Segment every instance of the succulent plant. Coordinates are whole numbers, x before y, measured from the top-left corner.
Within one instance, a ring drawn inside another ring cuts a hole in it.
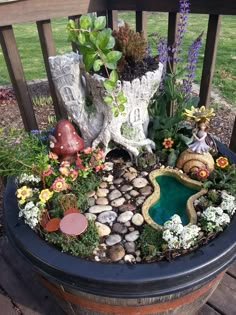
[[[219,204],[221,200],[221,197],[219,191],[218,191],[214,189],[208,191],[208,196],[209,200],[213,202],[213,204]]]
[[[118,65],[118,70],[121,72],[126,63],[130,64],[139,62],[143,60],[145,55],[147,46],[147,42],[144,37],[143,32],[135,32],[134,30],[130,29],[129,25],[125,22],[124,26],[120,26],[118,30],[114,30],[112,34],[115,39],[115,49],[122,52],[122,58],[119,60]]]

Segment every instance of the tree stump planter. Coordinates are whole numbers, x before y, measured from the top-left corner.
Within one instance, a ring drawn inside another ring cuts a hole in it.
[[[15,193],[16,188],[13,179],[9,179],[6,189],[4,203],[5,230],[10,241],[32,266],[40,276],[41,281],[50,291],[58,297],[67,314],[92,315],[106,314],[123,315],[152,315],[156,314],[195,315],[200,308],[207,300],[219,283],[227,268],[236,259],[236,216],[232,220],[230,225],[212,241],[193,252],[177,258],[171,262],[165,261],[150,264],[142,263],[133,265],[116,263],[110,264],[89,261],[63,253],[45,242],[18,217],[18,208]],[[230,159],[235,161],[235,155],[227,151]]]

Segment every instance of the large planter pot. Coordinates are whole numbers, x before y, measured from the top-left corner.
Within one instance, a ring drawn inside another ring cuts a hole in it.
[[[16,188],[13,179],[9,179],[6,189],[4,203],[4,209],[5,229],[10,241],[23,256],[28,260],[39,275],[44,285],[58,297],[68,314],[90,315],[95,314],[135,315],[156,314],[194,315],[205,302],[217,286],[228,266],[235,260],[236,254],[236,216],[232,221],[228,228],[208,244],[191,253],[177,258],[172,262],[164,261],[149,264],[145,263],[133,265],[116,263],[112,264],[107,264],[89,261],[63,253],[48,244],[43,240],[21,220],[18,217],[18,208],[15,193]],[[230,155],[231,160],[235,160],[235,155]]]

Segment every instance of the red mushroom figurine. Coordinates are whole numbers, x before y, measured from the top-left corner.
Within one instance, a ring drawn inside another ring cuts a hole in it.
[[[60,158],[62,160],[66,160],[72,162],[75,158],[76,154],[82,149],[84,148],[84,142],[82,138],[77,134],[74,127],[70,121],[68,120],[63,119],[58,122],[55,128],[55,130],[52,136],[50,136],[50,147],[52,152],[57,154]]]

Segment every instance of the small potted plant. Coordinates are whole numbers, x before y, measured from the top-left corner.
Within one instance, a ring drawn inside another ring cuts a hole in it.
[[[80,55],[73,53],[54,57],[50,57],[51,70],[56,88],[69,114],[79,127],[86,144],[95,147],[100,144],[104,146],[104,152],[108,152],[111,147],[112,142],[126,149],[133,157],[137,157],[143,147],[150,152],[155,148],[155,144],[152,140],[147,138],[147,129],[149,121],[148,106],[150,100],[158,88],[161,78],[163,65],[159,62],[157,57],[147,56],[148,45],[142,33],[134,32],[127,23],[116,31],[106,28],[106,20],[105,16],[95,17],[91,15],[80,16],[78,27],[72,19],[68,24],[69,38],[77,44]],[[88,96],[91,105],[88,113]]]

